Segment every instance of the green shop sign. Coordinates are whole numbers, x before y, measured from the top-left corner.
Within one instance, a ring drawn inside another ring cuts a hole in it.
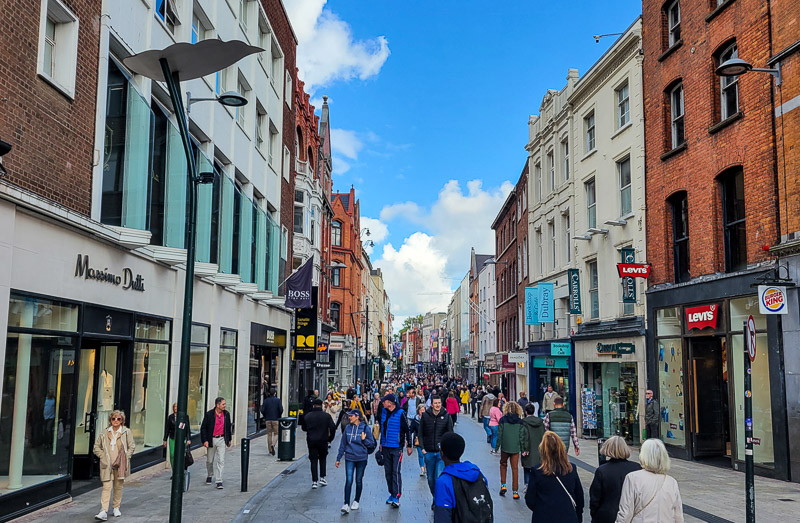
[[[571,355],[571,343],[553,342],[551,345],[551,356],[567,356]]]
[[[609,355],[613,357],[619,357],[623,354],[633,354],[635,351],[635,345],[632,343],[619,343],[609,344],[597,343],[596,350],[598,355]]]

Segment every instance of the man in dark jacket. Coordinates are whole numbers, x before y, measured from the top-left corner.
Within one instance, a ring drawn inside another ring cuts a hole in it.
[[[309,389],[306,396],[303,400],[303,414],[311,412],[313,407],[313,403],[314,399],[319,397],[319,392],[311,389]]]
[[[441,444],[441,452],[445,467],[443,473],[437,482],[434,498],[434,523],[449,523],[461,521],[458,517],[457,500],[457,494],[454,485],[454,478],[469,484],[473,484],[481,479],[487,487],[484,495],[476,496],[473,500],[475,504],[470,511],[472,515],[481,518],[479,512],[485,514],[480,523],[487,523],[493,521],[493,507],[491,497],[488,491],[488,481],[477,466],[467,461],[461,463],[460,459],[465,449],[465,441],[460,435],[454,432],[450,432],[443,437]]]
[[[328,444],[334,439],[336,432],[336,427],[330,415],[322,410],[322,400],[317,398],[312,401],[312,410],[305,414],[301,423],[302,429],[307,432],[307,442],[312,478],[312,489],[327,485],[326,474],[326,460],[328,452]]]
[[[215,400],[215,408],[210,410],[205,414],[200,428],[201,440],[203,444],[207,449],[207,475],[206,484],[212,484],[212,475],[216,477],[216,489],[223,489],[223,473],[226,448],[231,447],[232,435],[232,428],[230,416],[226,409],[226,402],[224,398],[218,396]]]
[[[517,402],[524,410],[529,401],[524,391],[523,391],[519,393],[519,399]]]
[[[385,502],[395,508],[399,508],[399,501],[402,491],[401,465],[402,459],[402,447],[406,445],[408,456],[412,455],[413,443],[405,412],[397,406],[397,397],[393,394],[387,394],[382,400],[384,409],[381,414],[380,431],[380,450],[383,456],[385,476],[390,496]]]
[[[658,401],[653,397],[653,391],[648,389],[646,393],[645,424],[646,422],[646,436],[648,439],[653,438],[658,438],[659,434],[660,410]]]
[[[526,417],[522,419],[524,428],[527,432],[527,449],[523,449],[521,461],[524,473],[524,483],[526,492],[532,468],[540,464],[540,459],[539,446],[545,431],[542,419],[535,415],[536,408],[530,401],[525,408]]]
[[[440,453],[440,444],[444,435],[453,431],[452,418],[442,406],[442,399],[438,396],[432,396],[431,407],[422,414],[419,424],[419,444],[422,446],[428,483],[431,494],[435,495],[435,483],[445,466]]]
[[[275,456],[275,450],[274,445],[277,440],[278,434],[278,421],[283,412],[283,406],[281,400],[277,396],[276,390],[272,389],[267,395],[261,407],[261,412],[266,422],[268,448],[271,455]]]

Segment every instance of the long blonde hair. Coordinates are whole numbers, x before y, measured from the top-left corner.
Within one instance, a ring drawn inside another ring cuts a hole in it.
[[[505,404],[503,408],[503,415],[507,415],[512,412],[516,414],[520,417],[523,417],[523,410],[521,406],[517,403],[513,401],[510,401]]]
[[[546,475],[550,475],[563,476],[572,472],[573,468],[568,459],[566,448],[560,437],[554,432],[550,431],[546,431],[543,436],[539,448],[541,463],[539,468]]]

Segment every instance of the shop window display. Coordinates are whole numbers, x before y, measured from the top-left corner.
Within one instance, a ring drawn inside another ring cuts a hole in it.
[[[131,387],[131,408],[128,417],[128,423],[134,437],[137,452],[141,452],[161,445],[163,440],[163,429],[167,406],[169,357],[170,321],[154,318],[137,318],[135,329],[136,340],[133,347],[133,369]]]
[[[588,420],[584,418],[584,428],[596,431],[598,437],[609,437],[613,435],[618,435],[622,437],[630,444],[638,444],[640,439],[640,432],[638,416],[638,388],[637,363],[591,363],[592,385],[584,390],[583,401],[588,402],[594,401],[594,405],[586,404],[583,408],[584,416],[589,416]]]
[[[209,327],[201,325],[192,325],[190,356],[188,404],[187,412],[190,422],[190,429],[193,434],[199,433],[201,423],[206,410],[207,394],[207,376],[209,345]]]
[[[682,340],[678,338],[657,339],[658,356],[657,369],[659,388],[659,397],[661,412],[660,432],[662,440],[671,445],[685,447],[686,443],[686,423],[684,417],[684,379]]]
[[[235,409],[235,392],[236,358],[237,332],[223,329],[220,335],[219,369],[218,380],[218,396],[225,398],[232,416],[232,422]]]

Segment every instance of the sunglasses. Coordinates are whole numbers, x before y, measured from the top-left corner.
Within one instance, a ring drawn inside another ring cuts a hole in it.
[[[114,421],[122,421],[122,418],[120,417],[112,417],[111,420]]]

